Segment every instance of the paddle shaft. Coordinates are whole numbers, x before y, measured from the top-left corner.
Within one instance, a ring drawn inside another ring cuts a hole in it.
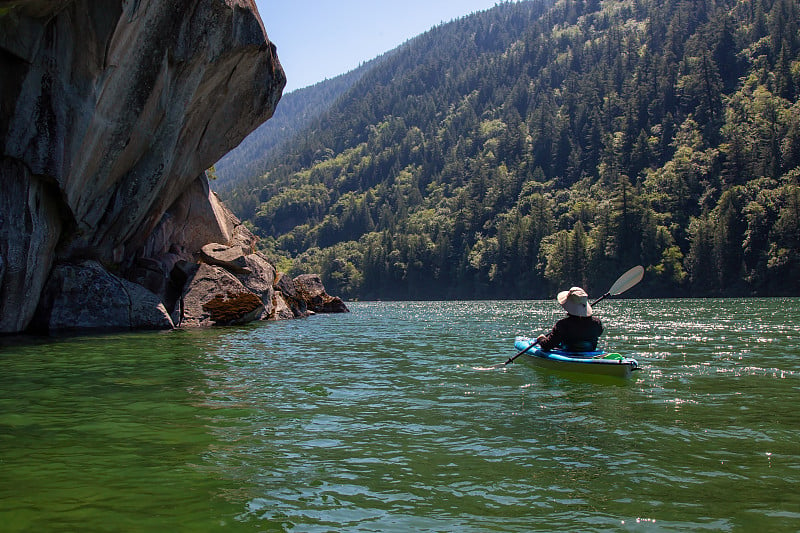
[[[508,359],[505,363],[505,365],[507,365],[511,363],[517,358],[531,349],[538,344],[539,340],[537,340],[532,343],[525,349],[521,351],[512,357]]]

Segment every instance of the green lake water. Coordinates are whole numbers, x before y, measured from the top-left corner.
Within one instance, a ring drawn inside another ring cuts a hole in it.
[[[781,299],[606,300],[595,309],[605,326],[604,347],[637,358],[642,368],[627,382],[602,382],[550,373],[523,364],[495,367],[514,354],[513,336],[540,334],[562,314],[551,301],[352,303],[351,313],[234,328],[43,339],[0,338],[0,531],[695,531],[800,531],[800,298]]]

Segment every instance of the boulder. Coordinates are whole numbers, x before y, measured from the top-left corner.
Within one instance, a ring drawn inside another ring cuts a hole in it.
[[[250,272],[247,274],[241,274],[237,275],[238,279],[252,292],[260,297],[265,307],[265,316],[271,315],[275,305],[274,300],[275,291],[274,286],[274,282],[276,275],[275,269],[261,253],[256,252],[245,256],[246,269]]]
[[[174,328],[174,324],[162,301],[155,294],[143,287],[137,284],[124,279],[120,279],[121,282],[130,299],[130,322],[129,327],[132,329],[170,329]]]
[[[282,293],[275,291],[273,299],[273,307],[271,312],[267,318],[271,320],[283,320],[295,318],[295,313],[288,305]]]
[[[263,254],[257,252],[244,257],[248,274],[239,277],[243,282],[253,293],[262,294],[270,293],[274,288],[275,279],[277,274],[275,268],[266,258]]]
[[[170,329],[174,326],[160,299],[143,287],[110,274],[96,261],[89,260],[76,264],[59,264],[55,266],[46,286],[34,320],[35,328],[48,332],[100,329]]]
[[[274,286],[276,291],[280,293],[285,303],[293,312],[293,316],[298,318],[305,317],[309,315],[307,302],[303,298],[290,277],[283,273],[277,273]]]
[[[211,243],[205,245],[201,248],[200,257],[205,263],[220,266],[233,273],[246,275],[251,273],[247,268],[247,264],[245,258],[246,252],[239,246],[229,246],[217,243]]]
[[[182,319],[178,322],[185,327],[243,324],[261,318],[266,310],[260,297],[250,291],[232,274],[221,267],[202,263],[190,280],[182,299]]]
[[[316,313],[333,313],[350,312],[344,303],[339,297],[333,297],[327,294],[319,274],[304,274],[293,279],[293,283],[296,289],[296,292],[301,299],[306,302],[308,309]]]

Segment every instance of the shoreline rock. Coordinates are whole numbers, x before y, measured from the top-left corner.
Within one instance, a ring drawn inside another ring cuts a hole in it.
[[[333,313],[350,312],[341,298],[328,295],[324,287],[320,276],[316,274],[305,274],[295,277],[293,282],[301,299],[307,303],[308,309],[315,313]]]
[[[164,305],[156,295],[139,285],[111,274],[96,261],[88,260],[75,264],[60,264],[55,267],[44,289],[33,323],[34,329],[49,332],[112,329],[170,329],[175,326]]]
[[[240,324],[258,320],[277,320],[307,317],[317,313],[337,313],[349,311],[341,299],[327,294],[318,275],[302,275],[292,279],[282,273],[277,273],[274,268],[259,251],[243,255],[241,247],[214,243],[200,254],[200,263],[194,266],[184,287],[175,323],[182,327],[195,327]]]

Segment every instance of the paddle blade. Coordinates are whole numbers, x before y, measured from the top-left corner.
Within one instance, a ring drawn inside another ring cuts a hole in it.
[[[643,279],[644,270],[643,266],[639,265],[632,268],[621,276],[612,286],[608,293],[613,296],[621,294],[637,284]]]

